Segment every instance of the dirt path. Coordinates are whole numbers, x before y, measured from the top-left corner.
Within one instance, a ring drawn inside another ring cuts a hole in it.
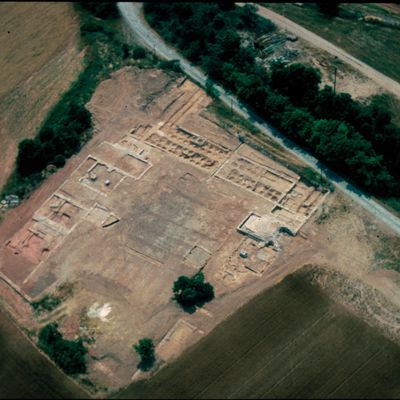
[[[347,53],[342,49],[304,28],[292,21],[264,7],[257,7],[257,13],[261,16],[269,19],[281,28],[284,28],[310,43],[314,46],[322,49],[337,57],[359,71],[364,75],[377,83],[385,90],[392,93],[400,99],[400,84],[394,80],[377,71],[371,67]],[[242,6],[246,3],[235,3],[240,6]]]

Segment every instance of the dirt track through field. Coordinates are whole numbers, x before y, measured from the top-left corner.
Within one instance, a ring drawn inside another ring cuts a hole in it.
[[[310,43],[314,46],[322,49],[339,58],[359,71],[366,76],[380,85],[384,89],[400,98],[400,83],[399,83],[374,69],[346,52],[342,49],[299,25],[289,19],[266,8],[259,5],[257,12],[261,17],[269,19],[280,27],[285,29],[291,32]],[[240,6],[242,6],[246,3],[236,3]]]

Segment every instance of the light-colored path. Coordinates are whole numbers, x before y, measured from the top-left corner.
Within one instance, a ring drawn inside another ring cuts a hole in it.
[[[322,164],[314,157],[288,139],[283,135],[274,129],[263,120],[249,110],[234,97],[227,93],[222,87],[215,85],[214,88],[220,95],[220,100],[237,113],[248,120],[261,131],[273,139],[312,168],[323,171],[323,175],[331,181],[336,187],[344,192],[357,203],[366,209],[395,232],[400,235],[400,219],[395,216],[382,206],[326,167]],[[207,79],[200,69],[191,64],[176,51],[165,43],[161,37],[147,24],[143,17],[141,9],[141,3],[118,2],[118,7],[123,17],[136,39],[142,44],[153,51],[159,56],[168,60],[175,59],[180,61],[182,70],[194,80],[204,87]]]
[[[359,71],[364,75],[374,81],[385,90],[392,93],[400,98],[400,83],[392,79],[381,73],[359,60],[349,54],[342,49],[334,45],[328,41],[297,24],[291,20],[267,8],[257,5],[257,11],[260,16],[269,19],[281,28],[283,28],[293,33],[299,37],[310,43],[315,47],[322,49],[339,58],[343,61]],[[246,3],[237,3],[237,5],[243,6]]]

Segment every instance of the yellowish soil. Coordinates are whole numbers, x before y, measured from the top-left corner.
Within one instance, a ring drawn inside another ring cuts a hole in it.
[[[2,83],[0,90],[0,141],[0,163],[2,167],[0,173],[0,188],[4,185],[13,168],[17,151],[18,143],[21,139],[35,136],[38,128],[41,124],[49,110],[57,101],[60,95],[66,91],[82,69],[82,59],[83,53],[78,50],[79,30],[79,20],[70,3],[41,2],[6,2],[0,4],[0,46],[2,54],[0,61],[0,79]]]

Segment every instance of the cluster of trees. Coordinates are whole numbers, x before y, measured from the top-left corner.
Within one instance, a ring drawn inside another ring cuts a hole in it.
[[[318,8],[320,12],[324,15],[328,17],[333,17],[338,15],[339,13],[339,9],[340,3],[336,2],[319,2],[321,3],[317,3]]]
[[[119,11],[117,7],[117,2],[79,2],[80,6],[84,9],[88,11],[94,16],[103,19],[114,19],[119,17]]]
[[[271,22],[259,18],[251,5],[237,7],[231,4],[204,3],[200,4],[182,3],[145,3],[144,8],[146,19],[166,40],[177,46],[188,59],[202,67],[212,80],[222,85],[274,126],[296,142],[306,147],[332,168],[350,178],[369,192],[383,196],[400,196],[400,129],[391,122],[391,116],[377,99],[368,104],[363,104],[352,99],[350,95],[345,93],[336,94],[330,86],[320,89],[321,78],[318,70],[301,64],[286,65],[273,62],[268,71],[256,61],[256,51],[251,42],[245,47],[238,32],[247,31],[258,34],[272,31],[275,27]]]
[[[19,173],[23,176],[27,176],[38,172],[45,168],[47,164],[53,164],[59,167],[64,165],[66,158],[68,158],[78,151],[83,141],[82,135],[92,126],[90,112],[83,106],[74,103],[70,103],[64,115],[60,116],[56,123],[46,123],[40,130],[38,135],[33,139],[26,139],[20,142],[17,158],[17,168]]]
[[[194,312],[196,307],[200,307],[214,298],[214,290],[211,284],[207,282],[204,282],[204,275],[201,271],[192,276],[193,277],[181,276],[174,282],[173,289],[174,294],[173,299],[184,308],[187,312]]]
[[[135,350],[141,359],[138,365],[138,368],[144,371],[147,371],[152,368],[155,362],[155,348],[153,342],[150,338],[143,338],[138,341],[138,343],[133,346]]]
[[[73,341],[63,339],[56,323],[46,325],[40,332],[39,337],[39,347],[48,354],[51,359],[55,361],[58,366],[66,373],[72,375],[86,372],[86,364],[85,355],[87,354],[87,350],[84,346],[81,339]]]

